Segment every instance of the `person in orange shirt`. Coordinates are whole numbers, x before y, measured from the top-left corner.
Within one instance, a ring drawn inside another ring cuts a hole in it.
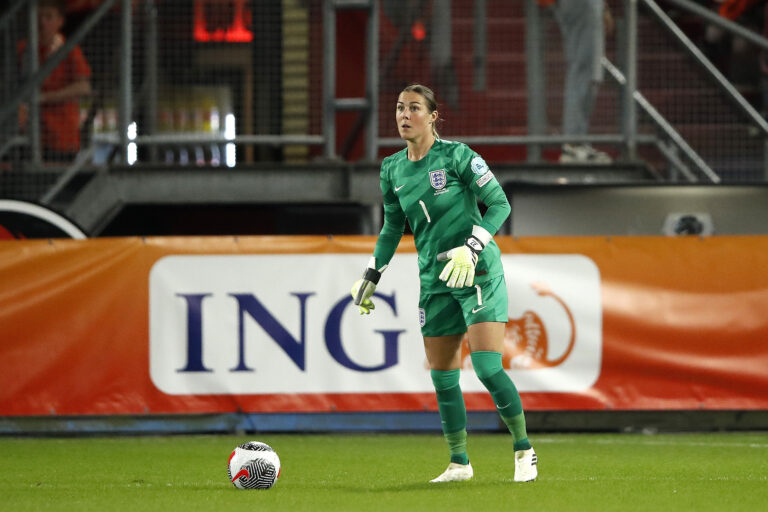
[[[79,99],[91,95],[91,70],[79,46],[75,46],[59,65],[44,79],[39,96],[41,123],[41,142],[45,160],[59,161],[72,160],[80,149],[80,124]],[[39,0],[38,7],[39,62],[43,62],[64,45],[65,38],[61,31],[65,21],[65,6],[62,0]],[[22,72],[28,64],[27,43],[22,41],[19,45],[19,58]],[[23,129],[28,125],[28,109],[23,105],[18,118]]]
[[[724,17],[733,21],[737,19],[746,11],[762,0],[723,0],[718,9],[719,14]]]

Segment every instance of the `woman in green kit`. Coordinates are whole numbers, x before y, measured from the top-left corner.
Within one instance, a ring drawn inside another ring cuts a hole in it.
[[[499,249],[492,238],[509,214],[510,206],[502,189],[483,159],[465,144],[440,139],[435,128],[438,114],[434,93],[426,86],[415,84],[405,88],[397,99],[396,118],[399,134],[407,143],[406,148],[384,159],[381,166],[380,178],[384,207],[384,223],[371,258],[362,278],[353,285],[352,294],[362,315],[375,309],[371,298],[382,273],[393,256],[404,231],[406,219],[411,227],[417,251],[420,281],[419,319],[445,437],[451,452],[449,467],[431,482],[461,481],[471,479],[474,473],[467,454],[466,410],[459,382],[462,338],[467,334],[474,371],[491,394],[500,415],[514,437],[515,481],[531,481],[537,477],[537,457],[527,437],[524,415],[519,393],[502,366],[503,337],[508,316],[506,287]],[[488,207],[485,215],[481,216],[477,203],[478,198]]]

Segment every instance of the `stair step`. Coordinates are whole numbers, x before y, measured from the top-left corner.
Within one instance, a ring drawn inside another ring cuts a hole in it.
[[[664,54],[641,56],[638,60],[638,88],[643,92],[652,88],[674,89],[690,85],[692,81],[700,80],[701,74],[695,70],[687,69],[688,59],[683,55],[668,53]],[[524,53],[497,52],[488,54],[485,63],[486,88],[490,90],[497,88],[525,90],[526,86],[526,59]],[[548,87],[562,87],[566,72],[564,59],[559,55],[548,55],[544,65]],[[474,76],[474,55],[465,53],[455,56],[453,61],[457,74]],[[605,83],[616,83],[606,73]]]
[[[524,1],[487,0],[485,73],[483,90],[475,90],[475,21],[472,2],[453,2],[452,7],[452,55],[456,81],[458,105],[448,104],[452,84],[436,80],[429,68],[429,46],[410,42],[399,54],[394,73],[408,81],[421,81],[432,84],[437,92],[444,123],[440,134],[449,138],[451,134],[482,136],[527,134],[527,93],[525,40],[526,25]],[[638,88],[656,109],[695,147],[733,154],[734,144],[723,150],[727,140],[743,140],[749,131],[732,106],[680,46],[655,19],[641,10],[638,20]],[[546,77],[546,117],[549,133],[559,133],[562,118],[563,86],[566,70],[559,28],[550,14],[543,14],[544,62]],[[606,72],[605,83],[600,90],[589,133],[614,133],[618,131],[622,97],[620,88]],[[606,55],[618,66],[624,57],[617,53],[616,37],[606,40]],[[645,115],[639,114],[640,131],[655,132],[655,127]],[[489,147],[490,153],[520,154],[521,148]],[[391,104],[390,94],[382,89],[382,106]],[[545,148],[557,157],[558,149]]]

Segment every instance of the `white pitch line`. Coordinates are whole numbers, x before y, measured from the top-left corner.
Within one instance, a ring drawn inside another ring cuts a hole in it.
[[[727,447],[760,448],[768,448],[768,443],[749,443],[741,442],[729,443],[721,442],[681,441],[673,440],[667,441],[644,439],[591,439],[587,438],[571,439],[544,438],[534,437],[536,443],[567,444],[592,444],[615,445],[629,445],[634,444],[652,446],[683,446],[706,447]]]
[[[637,481],[637,476],[630,476],[613,475],[609,476],[575,476],[571,477],[551,476],[546,476],[546,481],[561,481],[565,482],[578,481]],[[760,475],[750,475],[742,477],[727,476],[709,477],[698,477],[690,478],[686,478],[691,481],[733,481],[737,482],[748,481],[760,481],[758,482],[768,481],[768,477]],[[644,475],[643,480],[647,482],[669,482],[669,477],[664,475],[656,477]]]

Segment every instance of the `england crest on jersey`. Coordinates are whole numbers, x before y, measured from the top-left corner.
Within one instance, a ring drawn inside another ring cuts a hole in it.
[[[445,169],[438,170],[434,170],[429,172],[430,182],[431,186],[436,190],[441,190],[445,188],[447,182]]]

